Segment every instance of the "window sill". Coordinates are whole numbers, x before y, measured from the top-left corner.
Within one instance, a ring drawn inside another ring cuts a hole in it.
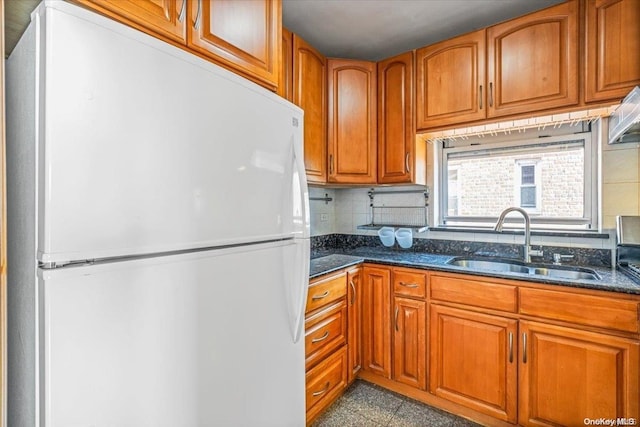
[[[586,238],[609,239],[609,234],[607,233],[592,232],[586,231],[559,231],[537,230],[531,230],[531,236],[552,236],[559,237],[582,238]],[[505,229],[501,232],[497,232],[491,228],[483,228],[447,227],[437,226],[435,227],[429,227],[429,231],[442,232],[454,232],[477,233],[494,234],[521,235],[525,234],[523,230],[517,230]]]

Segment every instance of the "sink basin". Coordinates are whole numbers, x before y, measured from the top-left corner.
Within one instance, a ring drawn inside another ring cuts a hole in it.
[[[498,259],[494,260],[490,259],[464,258],[455,258],[447,262],[449,265],[467,268],[471,270],[490,271],[504,273],[515,273],[528,274],[534,276],[543,276],[551,278],[567,279],[572,280],[601,280],[600,276],[594,271],[586,268],[563,267],[559,267],[543,265],[527,265],[519,261],[513,260]]]

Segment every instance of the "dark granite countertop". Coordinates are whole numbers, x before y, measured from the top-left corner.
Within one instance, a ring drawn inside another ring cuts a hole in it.
[[[520,280],[539,283],[560,285],[572,287],[616,292],[640,295],[640,286],[623,274],[613,269],[588,267],[600,274],[601,280],[572,280],[518,273],[506,272],[502,273],[476,270],[445,264],[455,256],[436,254],[383,249],[378,247],[359,247],[352,249],[324,249],[315,252],[311,260],[310,271],[310,278],[314,278],[322,275],[364,262],[372,262],[386,265],[470,274],[481,276]]]

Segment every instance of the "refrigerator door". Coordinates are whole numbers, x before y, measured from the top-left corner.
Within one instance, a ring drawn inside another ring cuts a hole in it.
[[[305,425],[305,379],[304,340],[292,341],[287,305],[291,268],[283,269],[283,262],[293,259],[299,245],[290,242],[202,252],[40,272],[41,323],[40,414],[47,427],[80,426],[158,427],[193,426],[253,426],[296,427]],[[306,281],[294,284],[299,288],[306,288]]]
[[[40,116],[38,181],[39,231],[38,247],[39,259],[44,262],[64,261],[152,253],[304,236],[304,227],[308,228],[308,212],[298,211],[294,222],[293,194],[307,194],[304,172],[297,166],[299,188],[292,188],[295,159],[301,160],[303,112],[297,107],[266,90],[211,63],[113,21],[64,2],[46,2],[46,34],[36,48],[39,61],[37,110]]]

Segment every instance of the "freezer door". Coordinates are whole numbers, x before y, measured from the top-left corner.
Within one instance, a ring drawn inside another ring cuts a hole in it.
[[[293,266],[282,268],[295,260],[301,244],[289,243],[274,245],[253,245],[249,248],[238,248],[67,269],[40,273],[41,354],[40,385],[43,397],[40,412],[46,427],[89,426],[149,427],[202,426],[248,426],[300,427],[305,424],[304,340],[292,340],[289,302],[301,297],[289,295],[294,285],[304,300],[307,283],[294,283]]]
[[[303,114],[299,108],[272,93],[213,64],[115,22],[61,1],[46,7],[46,36],[38,51],[42,55],[38,102],[44,128],[39,134],[39,260],[48,262],[98,258],[270,240],[308,234],[308,213],[294,207],[294,198],[307,193],[304,169],[300,170],[303,136]]]

